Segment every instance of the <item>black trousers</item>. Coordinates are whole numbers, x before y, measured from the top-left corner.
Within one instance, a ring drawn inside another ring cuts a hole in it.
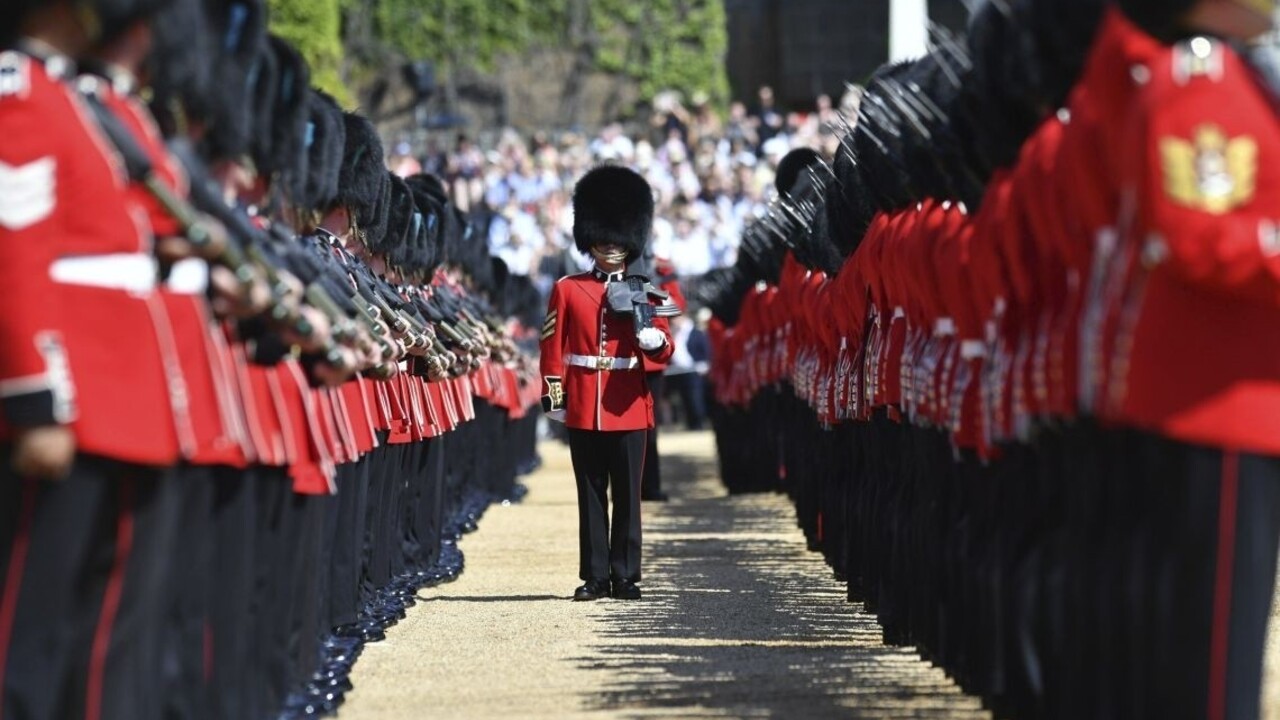
[[[0,716],[7,719],[79,717],[97,719],[160,717],[163,694],[156,689],[162,670],[169,554],[174,552],[182,499],[160,471],[89,456],[78,456],[68,478],[53,484],[14,477],[7,450],[0,453]]]
[[[232,720],[260,715],[267,709],[256,710],[254,704],[261,677],[254,625],[259,598],[256,589],[256,559],[264,543],[258,532],[258,484],[263,480],[257,468],[244,470],[228,467],[214,469],[212,521],[213,570],[211,580],[207,583],[209,616],[212,643],[208,716],[220,720]]]
[[[647,431],[645,458],[641,489],[641,497],[645,499],[657,499],[662,493],[662,487],[658,449],[658,422],[655,426]],[[657,406],[663,396],[664,388],[664,374],[660,371],[646,373],[646,380],[650,394],[655,404],[655,416],[658,412]]]
[[[641,580],[641,522],[639,492],[647,435],[647,430],[611,432],[569,429],[569,443],[577,486],[580,528],[580,579],[611,579]],[[611,488],[613,499],[612,528],[609,520],[608,497]]]
[[[1154,607],[1155,622],[1147,624],[1151,634],[1138,640],[1147,648],[1149,678],[1142,684],[1151,696],[1143,713],[1153,717],[1203,717],[1215,720],[1258,717],[1267,621],[1274,587],[1280,526],[1280,459],[1183,445],[1173,447],[1180,452],[1182,473],[1165,477],[1156,506],[1158,517],[1151,525],[1156,551],[1144,555],[1150,586],[1146,597],[1148,608]]]
[[[353,464],[340,466],[337,473],[338,493],[337,515],[331,554],[329,556],[329,625],[333,627],[354,623],[358,620],[360,604],[361,563],[363,552],[369,479],[370,457],[366,456]]]

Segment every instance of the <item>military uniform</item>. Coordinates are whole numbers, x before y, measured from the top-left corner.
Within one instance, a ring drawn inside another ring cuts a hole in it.
[[[1244,61],[1228,45],[1202,36],[1161,49],[1145,67],[1150,71],[1132,106],[1121,162],[1122,187],[1133,202],[1111,270],[1125,289],[1117,316],[1105,417],[1158,437],[1186,464],[1172,472],[1165,462],[1140,462],[1157,488],[1156,567],[1167,572],[1167,608],[1158,625],[1175,629],[1169,643],[1197,650],[1175,659],[1153,647],[1150,661],[1161,668],[1162,684],[1148,686],[1156,713],[1205,706],[1209,717],[1252,717],[1258,713],[1262,651],[1280,533],[1280,445],[1270,427],[1280,412],[1280,371],[1271,334],[1257,331],[1280,322],[1275,300],[1280,247],[1274,215],[1280,196],[1273,158],[1280,152],[1280,127],[1270,97]]]
[[[558,280],[551,293],[541,344],[541,371],[550,393],[563,393],[564,423],[569,430],[571,451],[578,481],[581,540],[580,577],[584,580],[611,578],[640,581],[641,539],[639,493],[647,433],[654,425],[654,402],[644,378],[643,357],[664,363],[673,352],[666,320],[656,320],[654,325],[662,331],[667,341],[658,352],[646,353],[637,347],[632,318],[609,311],[605,298],[607,283],[623,281],[621,272],[612,276],[598,270]],[[614,509],[611,535],[605,515],[605,483],[612,487]]]
[[[646,322],[641,312],[653,312],[654,290],[646,280],[618,267],[609,274],[599,269],[559,280],[552,289],[541,339],[540,371],[543,378],[543,409],[560,416],[569,430],[571,454],[578,487],[580,578],[587,583],[574,594],[576,599],[593,600],[610,592],[605,583],[612,581],[612,595],[627,598],[640,597],[634,584],[641,579],[640,487],[648,431],[654,426],[654,407],[644,376],[644,358],[664,364],[674,352],[667,320],[653,313]],[[640,176],[624,168],[602,165],[581,178],[574,190],[575,241],[582,252],[611,251],[634,262],[641,258],[651,232],[653,203],[650,187]],[[614,500],[612,527],[607,514],[609,488]]]

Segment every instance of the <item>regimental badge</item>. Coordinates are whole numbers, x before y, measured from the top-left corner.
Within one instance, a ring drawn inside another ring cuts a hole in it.
[[[545,341],[554,335],[558,316],[557,311],[552,310],[547,316],[544,322],[541,335],[541,340]]]
[[[1190,141],[1174,137],[1161,138],[1159,145],[1166,194],[1177,204],[1214,215],[1222,215],[1251,201],[1255,195],[1258,164],[1258,144],[1252,136],[1227,137],[1220,127],[1209,123],[1196,128]]]
[[[562,409],[565,405],[565,396],[561,378],[553,376],[549,376],[544,379],[546,387],[544,410],[550,412]]]

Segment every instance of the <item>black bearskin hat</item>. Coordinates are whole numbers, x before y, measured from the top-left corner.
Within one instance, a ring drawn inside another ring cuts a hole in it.
[[[153,93],[153,106],[157,119],[172,132],[176,131],[177,120],[171,115],[180,108],[188,120],[202,121],[208,116],[213,101],[210,96],[212,71],[211,62],[214,57],[214,41],[210,34],[204,6],[201,0],[173,0],[153,21],[152,50],[148,60],[150,85]]]
[[[250,155],[260,173],[269,176],[272,136],[273,128],[276,122],[275,106],[279,77],[278,58],[271,48],[268,39],[264,36],[258,52],[252,95],[253,118],[249,149]]]
[[[207,151],[212,159],[238,159],[248,151],[256,118],[253,98],[261,49],[266,36],[266,9],[262,0],[205,0],[208,19],[218,53],[213,69],[209,107],[209,131],[207,137]]]
[[[1034,35],[1046,94],[1056,107],[1065,104],[1068,94],[1080,76],[1108,0],[1022,0],[1029,7],[1025,14]]]
[[[779,193],[790,193],[800,176],[807,168],[815,163],[821,162],[821,158],[815,150],[805,147],[800,147],[792,150],[785,155],[778,164],[775,179],[775,186]]]
[[[353,113],[345,113],[343,117],[345,130],[345,147],[338,184],[337,203],[345,206],[352,212],[360,225],[368,227],[372,224],[380,192],[388,182],[381,141],[372,123],[367,119]]]
[[[406,182],[413,195],[415,204],[422,217],[422,243],[420,265],[422,270],[431,271],[440,263],[444,255],[443,244],[444,240],[443,221],[447,201],[443,191],[443,187],[438,178],[429,174],[421,173],[406,178]]]
[[[1179,39],[1179,22],[1195,4],[1198,0],[1117,0],[1117,4],[1123,13],[1138,26],[1154,36],[1164,40],[1172,40]]]
[[[374,252],[386,256],[398,265],[403,266],[411,233],[415,233],[414,223],[415,207],[412,194],[404,180],[388,172],[390,184],[389,209],[386,232],[379,243],[370,238],[368,247]]]
[[[385,236],[388,232],[393,199],[392,174],[387,171],[383,171],[376,182],[376,190],[373,195],[374,203],[367,218],[358,218],[357,222],[367,246],[371,248],[376,247],[385,242]]]
[[[117,37],[136,22],[150,18],[163,10],[172,0],[92,0],[91,5],[100,25],[100,42],[109,42]]]
[[[296,205],[305,199],[306,166],[309,161],[306,144],[308,136],[310,69],[300,53],[281,38],[271,36],[270,43],[277,62],[277,84],[272,106],[271,150],[265,159],[265,165],[260,170],[281,175],[288,195]]]
[[[650,187],[643,177],[631,170],[621,166],[603,165],[590,170],[578,182],[573,193],[574,226],[573,233],[577,248],[586,254],[594,245],[614,243],[628,250],[629,260],[642,256],[651,234],[654,211],[654,198]]]
[[[338,181],[345,145],[345,126],[340,108],[331,96],[313,89],[308,95],[309,118],[306,142],[308,158],[306,183],[303,204],[310,209],[325,209],[333,206],[338,192]]]
[[[964,111],[969,113],[984,177],[995,169],[1009,166],[1016,161],[1021,146],[1051,108],[1047,107],[1032,48],[1020,18],[1002,4],[990,3],[981,7],[971,18],[968,41],[973,63],[973,73],[964,90]]]

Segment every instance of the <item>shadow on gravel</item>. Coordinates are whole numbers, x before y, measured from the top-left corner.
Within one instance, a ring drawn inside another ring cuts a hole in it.
[[[913,650],[882,646],[879,625],[844,600],[844,592],[819,557],[807,552],[787,501],[771,495],[726,497],[714,477],[714,459],[664,455],[664,483],[674,500],[652,510],[646,505],[644,599],[631,603],[611,602],[605,615],[608,648],[576,659],[582,666],[606,673],[606,693],[586,699],[590,707],[623,717],[724,716],[746,718],[985,718],[977,700],[962,695],[941,671],[921,661]]]
[[[563,601],[572,599],[572,595],[557,595],[543,594],[541,595],[506,595],[484,596],[418,596],[418,601],[430,603],[437,602],[495,603],[502,602],[527,602],[550,601]]]

